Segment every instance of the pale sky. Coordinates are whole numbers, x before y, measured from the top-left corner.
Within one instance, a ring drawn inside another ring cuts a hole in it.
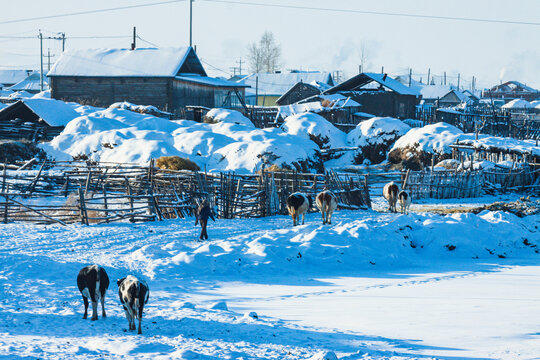
[[[366,71],[380,72],[382,65],[389,74],[406,74],[411,67],[415,79],[422,77],[425,82],[429,68],[432,75],[442,75],[446,70],[448,82],[457,83],[457,74],[461,73],[461,86],[469,87],[472,76],[477,78],[477,88],[490,87],[502,81],[517,80],[540,89],[540,0],[491,1],[485,0],[456,0],[449,2],[426,0],[409,1],[403,0],[356,1],[352,0],[253,0],[223,1],[195,0],[193,4],[193,41],[208,73],[213,76],[226,76],[241,58],[245,62],[248,44],[259,40],[264,31],[271,31],[281,46],[283,70],[292,69],[331,71],[342,71],[347,78],[357,73],[360,62],[360,49],[363,44],[368,55]],[[0,22],[0,68],[39,68],[39,51],[38,30],[42,29],[45,36],[55,36],[59,32],[66,32],[66,49],[109,47],[130,47],[132,28],[136,25],[138,35],[152,44],[163,46],[185,46],[189,44],[189,2],[185,1],[106,12],[5,23],[13,20],[161,2],[166,0],[96,0],[90,2],[60,0],[19,0],[3,1]],[[366,14],[358,11],[528,22],[537,24],[529,25]],[[45,40],[44,53],[49,49],[57,57],[61,50],[60,41]],[[326,9],[322,10],[269,7],[245,3],[281,5]],[[137,47],[153,46],[137,39]],[[247,73],[247,65],[242,63],[243,73]],[[119,36],[122,38],[97,38],[106,36]],[[338,8],[345,11],[330,11]]]

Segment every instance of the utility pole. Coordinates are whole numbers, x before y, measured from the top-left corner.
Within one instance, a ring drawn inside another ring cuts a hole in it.
[[[240,58],[238,62],[239,64],[239,75],[242,75],[242,59]]]
[[[133,27],[133,41],[131,45],[131,50],[135,50],[136,48],[136,27]]]
[[[412,84],[412,68],[410,68],[409,71],[409,86],[408,84],[409,88],[410,88]]]
[[[190,32],[189,42],[189,46],[192,47],[192,8],[193,0],[189,0],[190,6],[190,22],[189,20],[190,27],[189,34]]]
[[[460,89],[460,73],[458,73],[458,77],[457,88],[458,92]]]
[[[61,33],[62,45],[62,52],[66,51],[65,50],[65,33],[63,32]]]
[[[50,52],[50,48],[48,48],[48,52],[47,56],[48,60],[48,71],[50,71],[51,65],[51,56],[54,57],[55,55],[53,54],[52,56]]]
[[[40,40],[40,91],[42,91],[44,90],[43,71],[43,35],[40,29],[39,32],[39,36],[38,36]]]
[[[428,68],[427,83],[427,85],[430,85],[430,68]]]
[[[381,74],[384,74],[384,66],[382,66],[381,69]]]
[[[446,87],[446,72],[444,72],[444,84]]]

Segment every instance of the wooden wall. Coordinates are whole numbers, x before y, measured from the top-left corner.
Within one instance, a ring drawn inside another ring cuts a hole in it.
[[[110,78],[88,77],[53,77],[49,79],[52,98],[67,101],[72,101],[95,106],[106,107],[116,102],[128,101],[135,104],[156,106],[161,110],[167,111],[170,94],[170,80],[166,78]]]
[[[409,118],[415,118],[416,114],[416,105],[419,100],[413,95],[404,95],[388,92],[367,92],[341,92],[339,93],[345,96],[349,96],[355,101],[362,105],[361,111],[367,113],[377,116],[389,116],[402,119]]]

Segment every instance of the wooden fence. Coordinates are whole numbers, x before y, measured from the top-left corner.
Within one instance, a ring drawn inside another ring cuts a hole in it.
[[[25,221],[37,223],[67,223],[80,222],[87,224],[120,221],[144,221],[193,216],[194,210],[202,199],[208,199],[220,218],[259,217],[286,213],[285,201],[289,194],[298,191],[305,192],[314,196],[325,187],[335,192],[339,199],[340,207],[352,209],[365,209],[371,206],[366,178],[362,176],[339,174],[332,172],[325,174],[305,174],[294,172],[262,172],[258,174],[243,175],[231,173],[209,173],[159,170],[152,164],[147,167],[121,164],[61,163],[42,163],[38,170],[24,171],[3,167],[0,197],[0,217],[4,223],[16,221]]]
[[[477,197],[481,195],[484,181],[484,176],[483,172],[478,170],[461,172],[449,171],[431,171],[417,171],[405,173],[404,188],[411,193],[412,199],[429,198],[441,199],[456,198],[464,198]]]

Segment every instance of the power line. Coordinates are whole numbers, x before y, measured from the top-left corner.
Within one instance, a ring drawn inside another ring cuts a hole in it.
[[[39,20],[55,18],[83,15],[99,13],[111,11],[115,11],[129,9],[154,6],[182,2],[187,0],[169,0],[159,2],[149,3],[119,7],[112,8],[100,9],[68,13],[53,15],[35,17],[11,20],[4,21],[0,22],[0,25]]]
[[[157,45],[142,38],[138,35],[136,37],[140,40],[150,45],[155,47],[159,47],[159,45]]]
[[[284,5],[263,3],[226,0],[201,0],[204,1],[218,3],[222,3],[244,5],[294,9],[304,10],[323,11],[345,13],[352,13],[374,15],[379,15],[401,17],[429,19],[449,20],[466,21],[471,22],[494,23],[540,26],[540,22],[530,22],[524,21],[504,20],[475,18],[457,17],[433,15],[427,15],[404,13],[385,12],[349,9],[329,8],[304,6],[292,5]]]
[[[214,66],[205,61],[201,59],[201,63],[202,62],[216,70],[220,71],[230,76],[231,76],[230,72],[228,72],[224,70]]]

